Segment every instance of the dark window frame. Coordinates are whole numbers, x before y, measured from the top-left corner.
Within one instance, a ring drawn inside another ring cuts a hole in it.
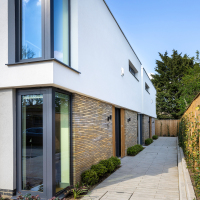
[[[145,83],[145,90],[150,94],[149,90],[150,88],[146,82]]]
[[[54,0],[42,0],[42,57],[38,58],[26,59],[21,59],[21,0],[8,0],[8,64],[5,65],[12,65],[20,63],[26,63],[37,62],[47,60],[53,60],[57,61],[61,64],[70,68],[71,64],[71,11],[70,0],[68,0],[69,2],[69,66],[62,62],[54,58],[54,11],[53,7],[54,3]]]
[[[45,198],[49,199],[62,193],[64,191],[60,191],[57,195],[55,192],[55,134],[55,92],[63,93],[69,95],[70,99],[70,185],[73,185],[73,158],[72,123],[72,94],[68,92],[56,88],[51,87],[47,88],[43,88],[23,89],[18,89],[16,97],[17,99],[17,144],[16,158],[17,158],[17,182],[16,186],[17,192],[21,192],[24,195],[31,192],[31,195],[38,195],[38,193],[41,198]],[[21,161],[22,157],[21,146],[21,117],[22,113],[21,108],[21,99],[22,95],[26,95],[37,94],[43,94],[43,125],[44,129],[43,136],[43,151],[44,155],[43,164],[43,177],[44,191],[43,193],[36,191],[32,191],[22,190],[22,170],[21,172],[22,166]]]
[[[139,81],[136,76],[136,73],[139,73],[137,72],[129,65],[129,71],[135,78],[138,82],[139,82]]]

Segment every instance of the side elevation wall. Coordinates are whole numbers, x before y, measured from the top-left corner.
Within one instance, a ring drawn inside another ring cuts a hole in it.
[[[149,139],[149,132],[150,134],[149,129],[149,119],[150,121],[149,116],[143,115],[142,129],[143,133],[142,132],[143,140],[143,144],[148,137]]]
[[[73,119],[72,124],[73,122],[73,150],[74,158],[73,156],[74,174],[74,183],[80,181],[81,173],[89,169],[93,164],[97,164],[101,159],[107,159],[113,155],[112,140],[112,120],[107,120],[108,116],[112,115],[112,105],[107,104],[100,101],[89,98],[78,94],[73,94],[73,114],[72,112]]]
[[[128,148],[137,144],[137,113],[132,111],[126,110],[125,111],[125,155],[127,155],[127,150]],[[130,120],[130,121],[128,120],[129,118]]]

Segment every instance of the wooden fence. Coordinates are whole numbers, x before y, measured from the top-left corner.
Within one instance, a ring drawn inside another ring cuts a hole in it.
[[[179,124],[180,120],[155,120],[155,134],[159,136],[177,136],[179,128]]]
[[[192,170],[195,176],[200,174],[200,155],[199,157],[200,149],[200,92],[195,98],[182,117],[180,124],[179,141],[180,146],[182,147],[186,158],[187,163],[190,168],[192,167]],[[194,180],[197,181],[194,185],[199,185],[200,183],[199,179]],[[198,188],[198,192],[200,193],[200,191]]]

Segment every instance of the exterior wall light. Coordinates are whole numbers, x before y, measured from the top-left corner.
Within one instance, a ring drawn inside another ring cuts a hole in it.
[[[111,120],[112,119],[112,115],[110,115],[109,117],[108,115],[107,121]]]
[[[128,118],[127,122],[130,122],[131,120],[131,118]]]
[[[124,68],[121,68],[121,75],[123,78],[124,74]]]

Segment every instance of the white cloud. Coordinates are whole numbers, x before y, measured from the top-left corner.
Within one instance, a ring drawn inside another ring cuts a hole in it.
[[[41,6],[41,0],[38,0],[38,2],[37,2],[37,6]],[[27,0],[26,0],[27,1]],[[29,0],[28,0],[29,1]]]
[[[23,1],[25,4],[29,2],[29,0],[25,0]]]
[[[148,75],[150,79],[153,79],[152,75],[156,75],[153,73],[149,73]]]

